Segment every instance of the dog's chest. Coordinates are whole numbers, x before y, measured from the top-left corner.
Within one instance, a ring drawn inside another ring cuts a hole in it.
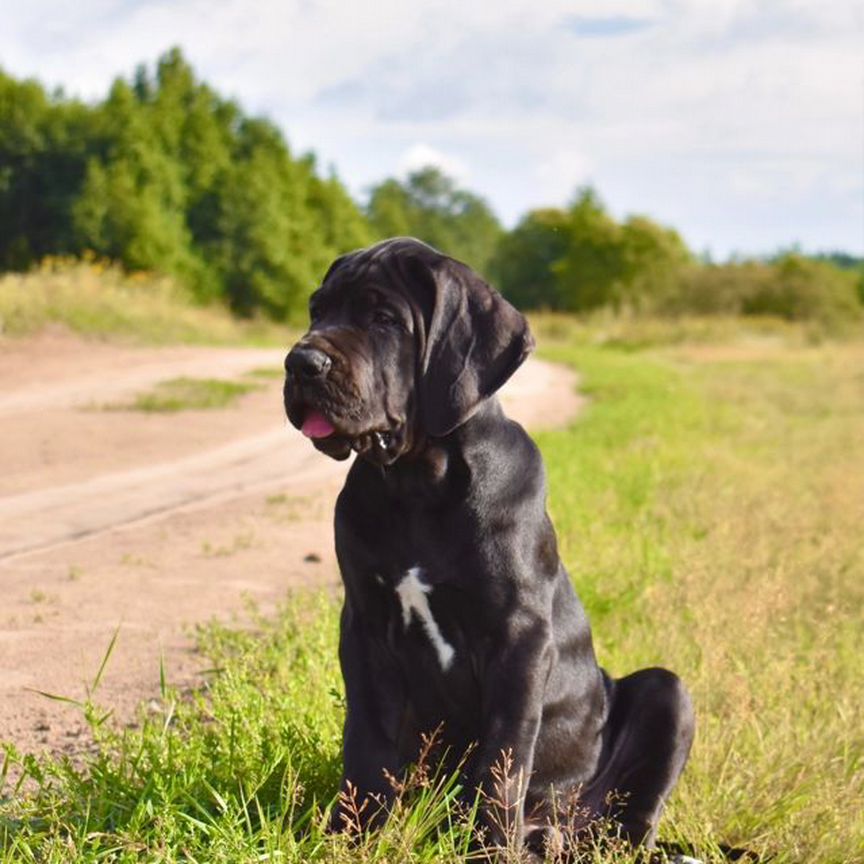
[[[470,640],[464,614],[466,597],[451,584],[438,582],[422,565],[414,565],[385,575],[379,570],[375,574],[377,601],[373,601],[377,612],[370,617],[378,619],[381,634],[409,678],[430,683],[433,678],[448,688],[459,685],[471,660]]]
[[[410,567],[394,584],[394,590],[399,609],[401,613],[400,621],[395,624],[397,628],[401,625],[402,634],[408,636],[414,628],[419,631],[419,635],[436,657],[442,672],[447,672],[453,664],[456,654],[455,648],[445,636],[439,619],[442,615],[438,603],[438,616],[433,610],[432,597],[434,586],[425,580],[425,572],[421,566]]]

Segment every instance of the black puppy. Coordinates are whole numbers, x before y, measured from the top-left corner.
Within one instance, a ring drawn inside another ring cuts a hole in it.
[[[416,240],[399,238],[343,256],[334,263],[310,301],[311,328],[286,357],[285,407],[289,418],[323,452],[338,460],[358,452],[336,506],[334,539],[346,593],[341,621],[340,657],[347,695],[343,788],[386,802],[393,793],[385,772],[398,776],[418,755],[422,734],[439,728],[453,760],[472,750],[463,768],[468,788],[485,792],[481,818],[491,844],[503,844],[506,826],[537,848],[556,807],[576,794],[586,813],[613,817],[631,843],[652,845],[661,811],[687,759],[695,727],[690,700],[678,677],[658,667],[613,680],[596,663],[588,621],[557,553],[555,534],[545,509],[545,473],[538,450],[521,426],[505,417],[495,395],[534,347],[525,318],[469,268]],[[513,757],[506,778],[500,775],[503,753]],[[337,806],[334,828],[345,821]]]

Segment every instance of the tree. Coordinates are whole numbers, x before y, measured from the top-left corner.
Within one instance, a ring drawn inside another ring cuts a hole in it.
[[[566,311],[583,311],[604,307],[641,310],[654,309],[678,294],[682,275],[692,263],[692,256],[679,235],[643,216],[631,216],[622,224],[615,221],[607,212],[593,188],[582,188],[567,210],[549,209],[532,211],[500,242],[494,269],[505,294],[524,308],[547,308]]]
[[[130,81],[116,79],[105,102],[94,107],[47,95],[37,83],[19,83],[0,72],[0,266],[25,268],[43,255],[91,250],[131,269],[155,270],[176,276],[201,299],[223,298],[244,315],[260,310],[281,318],[301,313],[307,297],[334,256],[371,241],[369,224],[335,175],[319,176],[313,155],[294,157],[279,130],[267,121],[245,117],[239,107],[200,82],[178,48],[161,57],[152,75],[141,65]]]
[[[565,253],[552,267],[559,286],[562,308],[568,311],[584,311],[606,306],[620,307],[625,294],[624,283],[627,276],[627,265],[624,252],[624,238],[621,226],[608,214],[595,191],[588,186],[579,190],[574,201],[567,211],[567,227],[568,235]]]
[[[0,268],[25,269],[38,259],[49,254],[65,254],[77,251],[71,217],[71,210],[83,184],[87,161],[91,153],[100,146],[98,130],[92,111],[80,102],[64,99],[60,93],[49,97],[41,85],[33,81],[19,82],[0,71]]]
[[[110,142],[107,154],[89,160],[84,186],[73,210],[73,221],[80,244],[106,257],[121,261],[129,269],[157,270],[191,279],[197,268],[185,215],[186,193],[182,166],[165,147],[148,107],[141,105],[134,89],[124,81],[117,79],[100,113]]]
[[[621,284],[619,303],[637,311],[657,311],[679,293],[681,281],[685,272],[693,263],[693,256],[678,233],[662,226],[644,216],[631,216],[622,225],[621,240],[624,263],[624,274]]]
[[[567,307],[559,289],[559,282],[555,269],[557,264],[565,255],[570,237],[568,214],[560,209],[540,209],[527,213],[513,230],[501,238],[491,269],[492,275],[504,295],[520,308],[560,310]]]
[[[413,236],[466,263],[481,273],[487,272],[495,252],[502,230],[497,218],[484,199],[457,186],[455,182],[436,167],[428,166],[408,175],[405,181],[387,179],[372,189],[366,211],[374,233],[378,239],[394,236]]]

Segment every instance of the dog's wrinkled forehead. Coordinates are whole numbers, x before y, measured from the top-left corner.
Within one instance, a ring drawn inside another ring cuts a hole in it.
[[[412,307],[430,311],[434,293],[433,270],[447,258],[426,244],[411,238],[399,238],[379,243],[369,248],[346,254],[337,259],[328,270],[319,289],[310,297],[310,311],[313,315],[329,306],[354,300],[362,293],[371,295],[372,301],[385,299],[398,304],[400,300]]]

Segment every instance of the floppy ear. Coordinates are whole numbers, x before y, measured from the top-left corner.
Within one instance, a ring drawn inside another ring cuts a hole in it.
[[[445,435],[466,421],[481,403],[501,387],[522,363],[535,344],[524,316],[467,266],[453,259],[442,258],[431,265],[434,288],[434,306],[426,337],[426,345],[420,379],[421,424],[428,435],[438,437]]]

